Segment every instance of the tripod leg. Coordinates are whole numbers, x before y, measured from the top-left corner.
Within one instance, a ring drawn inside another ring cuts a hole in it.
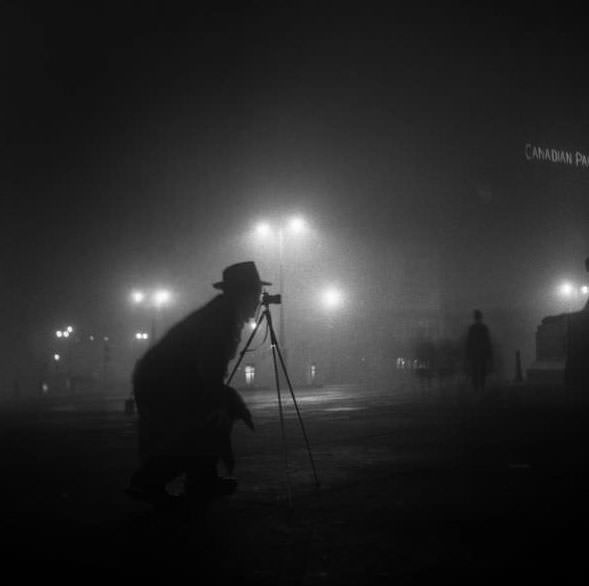
[[[290,379],[286,367],[282,354],[277,342],[273,348],[273,353],[277,352],[288,386],[293,402],[307,449],[316,486],[318,488],[320,485],[310,445],[303,422],[302,418]],[[276,358],[275,360],[275,368],[276,366]]]
[[[285,432],[284,417],[281,394],[278,367],[276,355],[276,345],[272,343],[272,350],[273,362],[275,378],[279,409],[279,413],[283,446],[284,467],[287,489],[289,507],[292,508],[292,492],[288,467],[287,447],[286,442]]]

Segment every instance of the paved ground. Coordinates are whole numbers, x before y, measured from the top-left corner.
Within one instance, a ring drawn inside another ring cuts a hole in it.
[[[150,508],[127,500],[122,491],[135,464],[135,417],[123,414],[123,397],[100,401],[52,401],[2,406],[0,446],[2,469],[2,566],[16,568],[21,578],[34,575],[70,582],[96,577],[109,580],[154,577],[186,578],[206,584],[473,584],[505,582],[566,584],[583,582],[588,533],[587,406],[524,387],[501,389],[478,401],[466,400],[455,392],[423,396],[412,390],[378,392],[352,387],[331,387],[296,391],[320,483],[315,489],[311,465],[294,410],[287,401],[286,440],[289,475],[287,482],[276,397],[272,391],[248,394],[257,427],[255,434],[241,426],[236,429],[235,439],[240,485],[237,495],[214,504],[204,525],[189,517],[153,513]]]

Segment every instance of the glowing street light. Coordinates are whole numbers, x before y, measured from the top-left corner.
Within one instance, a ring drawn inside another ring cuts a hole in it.
[[[321,299],[325,308],[330,311],[338,309],[343,306],[344,302],[344,297],[343,292],[339,289],[333,286],[332,286],[325,289],[322,293]]]
[[[306,230],[307,226],[306,221],[302,217],[297,216],[290,219],[288,223],[288,227],[291,232],[295,234],[302,234]]]
[[[139,290],[133,290],[130,295],[130,299],[133,304],[159,308],[170,303],[172,299],[172,294],[170,290],[165,288],[160,288],[147,291]]]
[[[330,377],[333,382],[335,379],[335,320],[335,313],[344,306],[345,298],[343,290],[334,285],[324,288],[319,297],[321,300],[323,308],[327,311],[328,315],[329,341],[330,351]]]
[[[157,288],[148,290],[136,289],[130,292],[130,297],[131,303],[136,306],[142,306],[151,310],[151,340],[153,344],[157,337],[157,321],[160,310],[171,303],[173,298],[172,292],[166,288]]]
[[[139,290],[135,290],[131,292],[130,297],[133,303],[138,304],[142,303],[144,301],[145,297],[145,293]]]
[[[567,305],[567,309],[569,312],[573,310],[573,305],[582,298],[589,296],[589,285],[584,285],[580,286],[570,281],[563,281],[557,288],[557,292],[558,296],[566,301]]]
[[[255,233],[260,237],[267,237],[271,236],[272,232],[272,227],[266,222],[261,222],[255,226]]]
[[[171,294],[169,290],[165,289],[161,289],[154,291],[152,299],[153,299],[153,304],[158,308],[166,305],[170,303],[171,298]]]
[[[74,329],[71,325],[67,325],[64,329],[56,331],[55,334],[57,338],[69,338],[70,335],[74,333]]]

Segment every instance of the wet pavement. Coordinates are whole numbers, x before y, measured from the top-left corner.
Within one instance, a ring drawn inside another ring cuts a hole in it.
[[[478,399],[453,389],[423,393],[413,388],[373,390],[353,386],[295,390],[309,444],[308,450],[291,400],[285,394],[285,434],[283,439],[275,391],[244,391],[256,424],[255,434],[239,424],[234,433],[239,488],[234,496],[215,502],[204,521],[195,514],[160,513],[128,499],[122,492],[135,465],[135,415],[125,415],[123,394],[2,405],[0,446],[2,467],[3,566],[16,569],[21,577],[36,575],[68,582],[99,576],[103,579],[188,578],[206,584],[477,584],[516,580],[521,583],[575,583],[584,565],[589,520],[587,458],[589,408],[584,402],[568,400],[557,388],[540,391],[523,386],[499,388]],[[320,484],[316,488],[313,464]]]

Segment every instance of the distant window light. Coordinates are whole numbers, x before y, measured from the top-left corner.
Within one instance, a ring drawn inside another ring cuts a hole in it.
[[[245,376],[245,381],[247,385],[251,385],[254,383],[255,375],[255,366],[253,365],[246,365],[244,370]]]
[[[311,363],[309,366],[308,371],[308,384],[312,385],[315,381],[317,374],[317,367],[315,363]]]

